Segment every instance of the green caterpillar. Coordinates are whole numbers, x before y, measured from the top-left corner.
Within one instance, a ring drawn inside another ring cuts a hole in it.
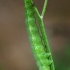
[[[44,42],[42,38],[41,37],[41,33],[40,35],[39,30],[36,24],[35,11],[34,7],[35,7],[33,2],[31,1],[33,0],[24,0],[25,8],[25,21],[28,33],[30,42],[32,47],[31,47],[33,51],[35,59],[36,59],[38,67],[39,67],[39,70],[51,70],[51,64],[54,62],[50,59],[48,58],[52,55],[50,54],[52,53],[45,51],[45,45],[42,43]],[[41,32],[42,32],[42,31],[41,30]]]

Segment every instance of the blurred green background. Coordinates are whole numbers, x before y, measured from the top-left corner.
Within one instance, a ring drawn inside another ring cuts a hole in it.
[[[28,40],[28,36],[26,30],[24,18],[24,7],[23,0],[0,0],[0,70],[38,70],[37,66],[36,65],[35,61],[33,57],[33,55],[31,51],[30,45]],[[48,0],[48,4],[46,13],[44,17],[44,21],[45,27],[49,42],[53,58],[56,70],[70,70],[70,8],[69,10],[70,6],[70,0]],[[38,8],[40,12],[41,13],[44,0],[33,0]]]

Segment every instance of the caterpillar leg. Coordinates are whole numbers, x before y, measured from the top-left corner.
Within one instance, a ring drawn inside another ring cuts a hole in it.
[[[49,65],[53,63],[53,60],[47,60],[47,64]]]
[[[48,57],[51,56],[51,53],[46,53],[47,58]]]
[[[44,65],[48,66],[52,64],[54,62],[51,60],[43,60],[42,63],[43,61]]]

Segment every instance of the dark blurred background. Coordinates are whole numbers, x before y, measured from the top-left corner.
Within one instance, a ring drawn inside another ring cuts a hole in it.
[[[23,0],[0,0],[0,70],[38,70],[37,66],[36,65],[35,61],[33,57],[28,39],[28,37],[25,24],[24,15],[24,7]],[[44,23],[45,27],[49,42],[53,58],[56,70],[70,70],[70,0],[48,0],[48,4],[46,13],[44,17]],[[41,13],[43,5],[44,0],[33,0],[35,3],[40,12]]]

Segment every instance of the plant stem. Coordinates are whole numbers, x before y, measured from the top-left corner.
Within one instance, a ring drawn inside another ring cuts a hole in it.
[[[46,51],[49,53],[51,53],[50,48],[48,41],[48,40],[44,26],[43,20],[40,15],[36,7],[35,8],[35,12],[38,19],[38,22],[40,26],[40,31],[41,29],[42,36],[44,43],[46,46]],[[51,70],[55,70],[54,65],[54,63],[52,63],[51,66]],[[53,62],[52,55],[48,58],[51,59]]]
[[[46,8],[48,1],[49,0],[45,0],[42,12],[41,16],[43,19],[44,13],[45,15]]]

